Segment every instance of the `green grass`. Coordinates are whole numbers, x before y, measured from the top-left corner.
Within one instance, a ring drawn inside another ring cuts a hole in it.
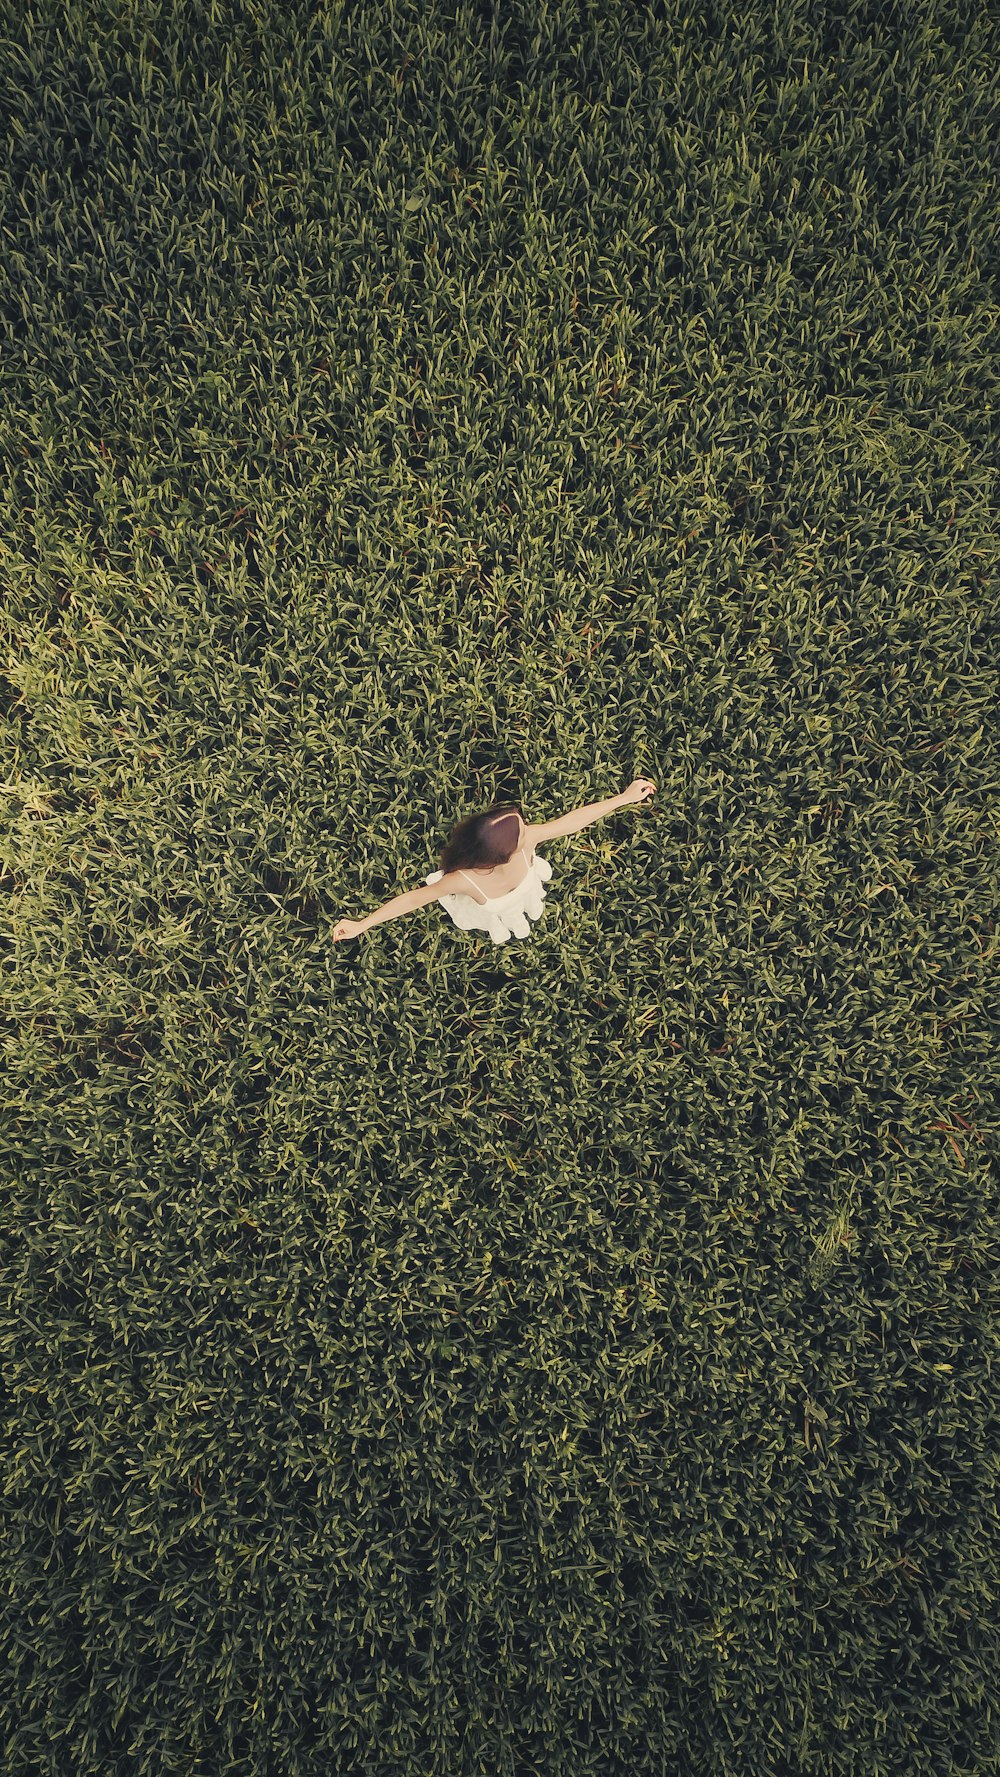
[[[0,364],[2,871],[2,1736],[4,1777],[440,1777],[980,1777],[997,1768],[998,955],[997,432],[1000,19],[988,6],[573,6],[80,5],[24,0],[0,41]],[[334,947],[333,926],[422,881],[459,816],[507,800],[537,821],[617,791],[639,774],[657,781],[656,800],[546,849],[554,868],[543,918],[525,944],[463,936],[436,906]]]

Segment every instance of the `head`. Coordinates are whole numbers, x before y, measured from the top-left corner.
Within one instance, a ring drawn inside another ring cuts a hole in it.
[[[456,825],[441,852],[441,866],[444,873],[457,869],[489,868],[505,863],[523,844],[526,825],[516,804],[495,807],[483,814],[467,817]]]

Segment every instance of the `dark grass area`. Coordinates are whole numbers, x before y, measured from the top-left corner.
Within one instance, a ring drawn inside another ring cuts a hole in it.
[[[998,746],[997,286],[1000,17],[986,5],[480,8],[29,4],[0,33],[0,492],[2,1042],[2,1769],[12,1777],[341,1777],[662,1777],[980,1777],[997,1768]],[[334,946],[332,928],[423,880],[456,819],[500,800],[541,822],[641,776],[657,797],[545,849],[554,871],[542,920],[523,945],[461,935],[435,906]]]

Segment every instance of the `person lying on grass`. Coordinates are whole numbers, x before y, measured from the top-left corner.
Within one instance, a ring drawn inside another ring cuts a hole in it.
[[[470,867],[468,873],[458,870],[447,872],[437,881],[406,892],[387,902],[359,921],[343,919],[335,927],[332,935],[335,942],[357,936],[376,925],[402,916],[451,894],[470,892],[466,876],[487,878],[497,869],[502,869],[518,851],[547,840],[573,834],[620,808],[645,801],[656,791],[652,780],[637,778],[622,793],[602,801],[582,806],[550,822],[534,825],[526,824],[518,811],[518,829],[514,845],[508,857],[487,867]]]

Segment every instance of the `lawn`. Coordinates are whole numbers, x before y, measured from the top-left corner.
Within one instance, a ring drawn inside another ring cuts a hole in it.
[[[997,1377],[1000,1147],[998,572],[1000,13],[979,3],[513,6],[23,0],[0,37],[0,646],[2,1001],[0,1732],[4,1777],[973,1777],[1000,1769]],[[423,881],[461,816],[511,801],[534,823],[617,793],[641,774],[657,795],[542,849],[554,868],[542,918],[523,943],[458,932],[437,904],[337,944],[332,929]]]

